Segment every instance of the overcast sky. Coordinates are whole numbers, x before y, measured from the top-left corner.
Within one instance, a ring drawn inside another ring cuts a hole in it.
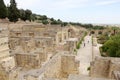
[[[120,0],[16,0],[18,7],[19,8],[28,9],[32,10],[32,12],[43,15],[47,15],[48,17],[52,17],[56,19],[60,19],[64,21],[69,21],[85,23],[95,23],[112,24],[120,24]],[[10,1],[11,0],[9,0],[4,0],[7,5]]]

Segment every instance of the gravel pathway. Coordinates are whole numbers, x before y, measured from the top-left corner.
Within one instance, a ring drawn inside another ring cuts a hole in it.
[[[86,36],[81,46],[81,47],[78,51],[78,53],[76,57],[77,58],[75,59],[80,61],[80,67],[79,68],[80,74],[85,75],[89,75],[89,71],[87,70],[89,66],[90,68],[90,63],[92,60],[92,42],[91,38],[93,37],[90,36]]]

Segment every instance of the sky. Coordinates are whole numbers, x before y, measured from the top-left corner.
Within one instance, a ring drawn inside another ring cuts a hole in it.
[[[60,19],[63,21],[72,22],[88,23],[101,24],[120,24],[120,0],[16,0],[18,8],[28,9],[32,10],[33,13],[41,14],[42,15],[46,15],[51,18]],[[4,0],[7,6],[8,3],[9,5],[10,0]]]

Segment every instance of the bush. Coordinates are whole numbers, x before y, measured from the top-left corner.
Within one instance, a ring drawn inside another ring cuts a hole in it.
[[[50,23],[46,20],[42,20],[42,23],[46,25],[47,24],[48,24]]]
[[[79,42],[76,47],[78,49],[80,49],[82,42],[87,34],[87,32],[85,32],[84,35]]]
[[[120,35],[119,34],[117,35],[110,38],[112,39],[110,39],[106,42],[104,44],[101,48],[102,49],[102,53],[106,53],[107,56],[114,57],[120,57]]]
[[[87,69],[89,72],[90,68],[90,67],[88,67]]]
[[[108,40],[109,40],[109,39],[108,35],[102,35],[98,37],[98,43],[103,44]]]

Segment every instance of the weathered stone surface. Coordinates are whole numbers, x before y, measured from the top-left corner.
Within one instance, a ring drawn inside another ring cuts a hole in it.
[[[25,73],[24,74],[22,77],[26,76],[26,80],[30,77],[31,79],[31,76],[33,80],[34,80],[35,77],[37,80],[45,80],[42,78],[57,78],[61,80],[62,78],[66,78],[70,75],[68,74],[77,74],[78,73],[77,64],[74,63],[77,63],[73,61],[75,61],[75,57],[73,56],[69,56],[71,55],[67,56],[69,55],[59,53],[59,54],[56,55],[47,63],[40,69],[35,70],[31,70]]]
[[[82,75],[75,75],[71,74],[68,79],[69,80],[115,80],[113,79],[101,78],[93,78],[88,76]]]
[[[80,73],[78,71],[79,62],[75,60],[75,56],[73,55],[72,55],[76,46],[77,43],[80,38],[80,35],[82,35],[82,31],[77,27],[62,27],[59,25],[52,25],[54,26],[48,25],[43,25],[35,23],[25,22],[24,22],[20,20],[16,23],[13,23],[7,22],[0,24],[0,55],[0,80],[51,80],[67,80],[69,74],[76,74]],[[66,55],[65,53],[64,55],[64,51],[67,51]],[[67,49],[66,47],[65,45],[67,45]],[[62,47],[62,49],[59,48]],[[62,52],[63,50],[63,54]]]
[[[115,71],[120,71],[120,62],[119,64],[120,59],[118,58],[112,58],[100,57],[96,57],[95,62],[94,60],[91,64],[90,75],[92,77],[100,77],[98,78],[102,77],[109,78],[113,78],[114,74],[112,73]]]
[[[120,71],[114,71],[113,74],[114,74],[114,78],[117,80],[120,80]]]

